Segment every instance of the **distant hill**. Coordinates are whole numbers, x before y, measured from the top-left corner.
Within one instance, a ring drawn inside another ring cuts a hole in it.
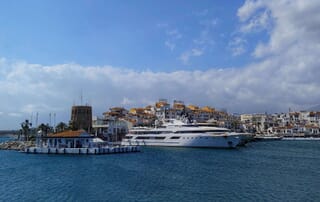
[[[0,135],[12,135],[17,134],[18,131],[16,130],[0,130]]]

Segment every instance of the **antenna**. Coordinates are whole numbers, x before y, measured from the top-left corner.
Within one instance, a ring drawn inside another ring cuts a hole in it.
[[[36,124],[35,122],[37,128],[38,124],[38,111],[36,114]]]
[[[31,114],[31,118],[30,122],[32,125],[33,121],[33,111]]]
[[[83,103],[83,90],[81,88],[81,107]]]
[[[51,126],[51,113],[49,113],[49,126]]]
[[[54,123],[53,127],[55,128],[56,124],[56,113],[54,113],[54,121],[53,125]]]

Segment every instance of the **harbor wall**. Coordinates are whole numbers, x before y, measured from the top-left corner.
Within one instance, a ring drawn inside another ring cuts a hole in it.
[[[79,155],[86,154],[111,154],[122,153],[139,152],[141,147],[137,146],[122,146],[120,147],[112,147],[92,148],[49,148],[33,147],[27,148],[23,151],[26,153],[41,154],[81,154]]]

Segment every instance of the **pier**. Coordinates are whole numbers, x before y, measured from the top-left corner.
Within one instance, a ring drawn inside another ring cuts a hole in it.
[[[138,146],[116,146],[118,147],[113,147],[93,148],[48,148],[32,147],[26,148],[23,152],[30,154],[67,154],[86,155],[93,155],[110,154],[131,153],[136,152],[140,152],[140,147]]]

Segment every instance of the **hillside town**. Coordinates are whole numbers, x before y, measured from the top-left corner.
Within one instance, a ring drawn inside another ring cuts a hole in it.
[[[131,146],[134,142],[138,146],[140,145],[136,142],[141,139],[141,143],[146,144],[146,139],[155,140],[167,138],[162,134],[172,131],[171,135],[180,134],[177,136],[173,136],[168,139],[172,140],[189,138],[193,139],[202,138],[202,136],[191,136],[195,134],[205,134],[207,130],[213,133],[219,133],[215,138],[223,137],[222,139],[225,144],[219,144],[214,146],[229,147],[242,146],[253,140],[276,140],[284,138],[289,139],[316,139],[320,138],[320,111],[290,111],[286,113],[262,114],[230,114],[223,110],[218,110],[210,106],[197,106],[191,104],[187,105],[182,101],[175,99],[171,105],[167,99],[160,99],[153,105],[149,105],[144,107],[127,109],[123,107],[113,107],[99,116],[93,116],[92,110],[92,106],[86,105],[76,105],[72,106],[69,124],[61,122],[56,125],[45,124],[43,123],[36,127],[33,127],[32,121],[26,120],[21,125],[21,130],[17,133],[19,138],[16,138],[24,144],[10,145],[5,144],[0,147],[7,148],[7,147],[19,149],[28,147],[25,143],[31,143],[37,145],[33,151],[29,150],[26,152],[33,152],[48,153],[52,150],[42,150],[43,145],[53,145],[54,149],[58,144],[65,149],[66,144],[72,150],[54,150],[58,153],[92,153],[97,154],[111,153],[116,150],[109,151],[91,150],[80,151],[72,149],[85,145],[93,146],[99,144],[98,150],[102,144]],[[176,129],[164,130],[159,129],[168,127],[171,122],[179,125],[172,125]],[[237,142],[225,139],[238,136]],[[130,140],[133,136],[135,133],[137,139],[133,142]],[[189,133],[189,137],[179,136],[187,132]],[[139,150],[130,148],[129,150],[134,152]],[[150,136],[151,133],[156,136]],[[127,151],[126,147],[123,152]]]
[[[149,105],[145,107],[126,109],[122,107],[113,107],[99,116],[93,116],[91,121],[91,109],[86,110],[80,109],[86,106],[74,106],[71,119],[70,123],[79,127],[90,129],[90,131],[111,141],[116,141],[121,139],[128,131],[132,126],[150,127],[154,126],[156,120],[188,118],[189,121],[196,123],[204,123],[227,128],[233,131],[242,132],[247,132],[257,134],[285,136],[320,136],[320,112],[301,111],[297,112],[290,111],[286,113],[265,114],[230,114],[225,111],[219,110],[209,106],[186,105],[183,101],[175,100],[170,104],[167,99],[160,99],[153,105]],[[90,112],[82,118],[77,118],[87,122],[79,124],[75,118],[75,114],[80,114],[74,108],[78,108],[84,112]],[[92,108],[88,106],[86,108]]]
[[[39,130],[45,134],[62,132],[68,130],[84,130],[109,142],[116,142],[122,140],[132,127],[154,127],[157,122],[170,119],[184,120],[190,123],[200,124],[208,126],[214,126],[228,129],[234,132],[240,132],[249,133],[258,136],[299,137],[320,137],[320,111],[292,111],[290,110],[286,113],[278,113],[270,114],[266,113],[244,114],[231,114],[224,110],[218,110],[213,107],[209,106],[186,105],[183,101],[175,100],[170,104],[167,99],[160,99],[153,105],[149,105],[144,107],[127,109],[123,107],[113,107],[106,111],[100,115],[93,115],[92,110],[92,106],[86,105],[78,105],[72,106],[70,119],[69,123],[65,123],[61,122],[55,125],[41,123],[39,126],[34,127],[31,121],[27,120],[21,124],[21,129],[18,133],[18,139],[22,139],[29,140],[29,136],[34,136]]]

